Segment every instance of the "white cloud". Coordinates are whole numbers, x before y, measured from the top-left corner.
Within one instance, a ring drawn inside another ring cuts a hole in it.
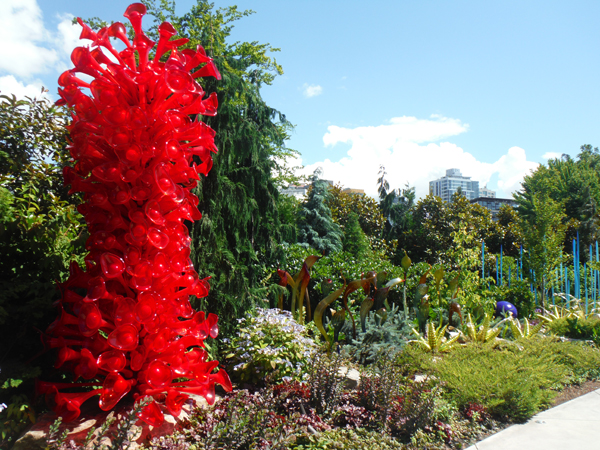
[[[324,146],[333,146],[339,143],[348,143],[351,147],[346,156],[338,161],[325,160],[305,167],[304,173],[310,174],[318,167],[322,167],[324,172],[323,177],[340,183],[347,187],[364,189],[367,194],[376,197],[376,182],[380,165],[385,165],[391,187],[402,188],[407,182],[411,186],[415,186],[418,198],[428,194],[428,182],[445,175],[445,171],[450,168],[459,168],[464,176],[469,176],[492,189],[497,189],[499,197],[508,197],[514,191],[519,189],[523,177],[539,165],[535,162],[527,161],[525,151],[518,147],[512,147],[494,163],[479,162],[474,156],[451,142],[437,142],[467,132],[468,126],[459,120],[434,115],[429,119],[418,119],[414,117],[399,117],[391,119],[388,124],[370,127],[344,128],[331,125],[323,138]],[[497,183],[493,184],[489,183],[494,175]]]
[[[560,158],[562,157],[562,154],[557,152],[547,152],[541,157],[546,160]]]
[[[42,93],[42,84],[39,80],[28,84],[18,81],[13,75],[0,77],[0,94],[9,96],[13,94],[18,98],[28,97],[33,98],[40,98],[44,97],[52,100],[51,96],[46,92]]]
[[[41,9],[35,0],[2,0],[0,4],[0,57],[0,75],[13,76],[19,84],[26,86],[37,82],[36,77],[48,75],[57,75],[70,66],[69,58],[71,50],[76,46],[82,44],[77,42],[81,28],[78,24],[74,27],[71,23],[72,16],[66,15],[58,17],[59,22],[55,30],[48,30],[44,23]]]
[[[322,94],[323,88],[319,85],[308,85],[306,82],[303,86],[303,95],[307,98],[309,98],[317,96]]]

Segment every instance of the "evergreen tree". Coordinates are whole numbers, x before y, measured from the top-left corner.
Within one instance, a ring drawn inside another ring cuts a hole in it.
[[[244,42],[226,43],[235,21],[253,12],[239,12],[235,6],[213,10],[213,4],[199,0],[183,17],[174,15],[174,3],[161,2],[159,9],[153,1],[145,1],[150,14],[156,18],[157,24],[169,20],[178,31],[180,36],[189,38],[191,47],[201,44],[214,60],[222,76],[222,80],[203,79],[205,92],[217,92],[219,106],[217,116],[201,118],[216,132],[215,143],[219,151],[214,156],[214,167],[198,186],[199,209],[203,216],[191,229],[193,263],[200,276],[212,276],[209,296],[203,299],[198,306],[202,309],[219,314],[221,327],[227,329],[231,327],[235,319],[267,296],[266,288],[261,282],[261,278],[271,267],[275,267],[280,257],[277,244],[281,241],[283,232],[277,208],[279,195],[273,175],[277,168],[275,160],[281,161],[294,152],[284,146],[291,126],[284,115],[267,105],[259,93],[262,84],[270,84],[276,75],[283,73],[281,67],[267,53],[275,50],[270,45]]]
[[[321,170],[317,169],[310,178],[312,183],[306,202],[303,204],[299,213],[298,236],[298,241],[326,254],[342,250],[342,234],[338,225],[333,221],[331,211],[327,205],[327,201],[330,195],[328,183],[320,178]]]
[[[355,213],[351,213],[348,218],[348,222],[344,228],[343,243],[343,250],[351,254],[356,257],[359,257],[365,254],[369,247],[369,244],[365,234],[361,228],[359,221],[359,216]]]

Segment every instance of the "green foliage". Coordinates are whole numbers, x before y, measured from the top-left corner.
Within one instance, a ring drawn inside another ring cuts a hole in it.
[[[521,219],[519,223],[524,239],[525,256],[529,267],[533,270],[535,277],[533,281],[541,294],[540,303],[544,308],[548,290],[555,284],[555,271],[563,259],[562,244],[565,238],[566,227],[564,209],[562,205],[551,199],[546,192],[532,193],[530,207],[520,207],[519,211]]]
[[[575,339],[593,340],[598,345],[600,345],[600,318],[596,317],[591,317],[587,318],[574,315],[564,317],[559,317],[551,321],[546,323],[548,332],[555,335]]]
[[[563,205],[566,218],[572,220],[574,230],[579,232],[581,240],[581,248],[586,248],[591,243],[600,238],[598,207],[600,203],[600,154],[598,148],[594,148],[590,145],[582,145],[576,160],[564,154],[562,158],[550,159],[547,165],[541,165],[531,174],[525,177],[522,184],[523,190],[514,195],[519,204],[519,215],[528,216],[536,210],[535,197],[541,195],[547,196],[554,202]],[[569,234],[563,241],[565,250],[569,253],[573,234]],[[587,260],[587,254],[582,252],[582,261]]]
[[[461,409],[472,403],[480,403],[494,416],[503,420],[522,422],[526,420],[542,408],[549,405],[555,393],[550,389],[559,387],[569,376],[569,368],[558,363],[556,355],[546,351],[541,358],[539,352],[521,351],[517,347],[501,350],[493,350],[490,346],[467,345],[456,349],[440,360],[430,364],[430,370],[445,384],[449,397]]]
[[[284,194],[280,194],[278,198],[278,203],[279,219],[281,223],[282,231],[282,238],[284,242],[292,243],[296,243],[297,239],[298,229],[297,225],[300,206],[300,201],[294,196]]]
[[[297,431],[293,429],[286,433],[283,428],[287,421],[287,417],[275,414],[279,398],[272,390],[250,393],[245,390],[240,390],[225,397],[211,408],[196,408],[189,419],[180,423],[178,428],[181,430],[170,436],[155,438],[151,441],[149,448],[153,450],[212,450],[229,449],[234,450],[266,448],[274,450],[283,450],[288,448],[295,438]]]
[[[36,415],[29,399],[24,395],[13,395],[10,399],[8,405],[4,408],[0,407],[0,442],[1,448],[8,448],[9,444],[11,447],[22,431],[36,421]]]
[[[493,297],[495,303],[502,301],[507,301],[511,303],[516,307],[520,317],[533,317],[536,309],[535,298],[534,294],[531,290],[529,282],[513,279],[510,286],[510,288],[506,282],[501,286],[496,287],[490,291]]]
[[[378,427],[386,428],[390,418],[390,414],[395,405],[397,398],[401,395],[403,385],[407,382],[402,372],[402,368],[394,362],[397,354],[392,351],[382,352],[377,359],[375,363],[367,367],[367,369],[361,376],[361,380],[355,395],[359,404],[369,410],[374,412]]]
[[[0,323],[0,342],[7,343],[3,346],[0,356],[12,359],[27,359],[38,350],[38,337],[32,327],[45,328],[54,314],[52,304],[57,298],[56,282],[66,278],[70,261],[76,256],[81,263],[84,249],[85,236],[82,232],[82,218],[70,200],[62,181],[62,167],[66,165],[69,157],[66,147],[65,129],[66,115],[64,110],[56,107],[46,100],[22,100],[2,95],[0,101]]]
[[[351,194],[343,191],[343,186],[337,184],[329,189],[330,195],[327,201],[327,205],[331,210],[333,220],[345,230],[352,214],[357,214],[360,227],[364,233],[369,243],[371,249],[388,253],[392,251],[390,243],[382,239],[382,235],[386,219],[383,215],[377,201],[370,197],[362,194]]]
[[[393,435],[401,437],[405,440],[409,439],[420,430],[433,430],[442,423],[452,422],[456,413],[456,408],[441,397],[443,392],[441,387],[433,380],[416,381],[410,380],[401,387],[400,396],[395,399],[394,406],[390,412],[390,420],[388,425]]]
[[[448,325],[443,325],[442,323],[436,328],[433,322],[428,322],[425,336],[422,336],[418,331],[413,328],[412,330],[418,339],[410,341],[411,343],[415,343],[427,351],[432,353],[445,352],[450,350],[455,347],[460,336],[459,333],[449,338],[445,337]]]
[[[369,248],[369,244],[365,235],[360,226],[358,214],[352,212],[349,216],[348,221],[343,230],[343,249],[355,257],[359,257],[365,254]]]
[[[240,319],[241,324],[236,336],[231,339],[227,346],[225,359],[227,364],[234,367],[229,372],[231,376],[243,382],[263,382],[267,379],[273,382],[288,378],[301,379],[308,369],[307,364],[316,347],[313,340],[309,338],[306,328],[295,321],[292,317],[290,312],[277,309],[268,309],[257,308],[256,314],[248,313],[244,319]]]
[[[481,240],[485,241],[487,251],[494,253],[499,253],[501,244],[506,245],[505,238],[508,230],[492,220],[490,211],[481,205],[470,203],[463,195],[455,195],[450,203],[443,202],[440,197],[430,195],[420,199],[414,207],[413,217],[414,225],[410,233],[406,235],[406,240],[402,245],[415,261],[439,262],[450,265],[449,269],[461,267],[460,262],[446,255],[458,246],[453,234],[461,227],[466,230],[470,237],[469,241],[462,244],[467,244],[467,249],[481,248]],[[509,256],[517,256],[519,247],[515,245],[509,245],[505,248],[514,248],[516,253]]]
[[[535,325],[530,324],[527,318],[523,319],[523,325],[516,319],[511,317],[508,321],[512,334],[514,339],[518,340],[525,339],[531,339],[536,337],[541,331],[544,322],[540,321]]]
[[[298,242],[315,249],[320,253],[328,254],[342,250],[342,234],[338,225],[333,221],[330,208],[327,205],[327,201],[330,196],[329,185],[326,181],[320,179],[321,172],[318,168],[310,178],[312,183],[306,201],[303,203],[299,212],[298,235]]]
[[[382,450],[404,449],[406,447],[391,437],[380,432],[372,431],[362,428],[350,429],[336,428],[331,430],[327,430],[317,435],[313,435],[307,436],[300,440],[298,444],[290,448],[293,450],[348,450],[359,449]]]
[[[344,367],[348,368],[348,361],[343,357],[338,354],[330,354],[316,353],[311,360],[310,369],[308,369],[306,386],[308,390],[308,401],[310,405],[318,415],[324,418],[331,418],[336,412],[341,402],[344,385],[344,379],[339,371]]]
[[[481,325],[479,326],[474,322],[470,314],[467,314],[467,321],[464,327],[463,336],[464,339],[471,342],[485,344],[495,344],[497,338],[502,331],[501,327],[497,325],[494,327],[490,327],[491,319],[491,314],[485,314]]]
[[[408,183],[404,189],[394,189],[390,191],[390,187],[386,177],[387,174],[384,166],[382,165],[379,172],[380,177],[377,179],[379,199],[379,206],[383,215],[385,222],[381,237],[391,244],[390,253],[396,247],[395,254],[389,255],[394,257],[394,261],[397,265],[402,257],[400,250],[406,249],[406,243],[410,232],[414,225],[414,209],[415,191],[414,187],[410,188]]]
[[[358,330],[357,340],[351,340],[343,349],[349,356],[362,365],[368,365],[374,363],[382,353],[397,352],[401,350],[406,344],[409,338],[411,332],[411,328],[405,319],[404,314],[397,305],[393,305],[389,310],[371,311],[367,317],[366,323],[365,327],[367,331]]]

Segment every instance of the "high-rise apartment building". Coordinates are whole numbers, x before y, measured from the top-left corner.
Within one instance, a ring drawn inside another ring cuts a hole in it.
[[[441,197],[443,201],[447,202],[451,201],[452,195],[460,189],[462,193],[467,199],[472,200],[479,197],[479,181],[472,181],[470,177],[466,177],[462,175],[459,169],[454,168],[446,170],[446,176],[436,180],[429,182],[429,190],[430,194]]]
[[[485,187],[479,189],[479,197],[484,198],[496,198],[496,192],[492,190],[487,188],[487,185],[483,186]]]

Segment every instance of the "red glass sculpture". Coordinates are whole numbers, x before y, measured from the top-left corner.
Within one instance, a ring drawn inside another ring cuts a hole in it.
[[[215,372],[218,361],[208,361],[202,340],[218,335],[217,316],[194,311],[189,304],[189,296],[205,297],[208,293],[208,282],[199,278],[190,261],[190,238],[183,220],[200,220],[196,197],[190,191],[212,166],[212,152],[216,152],[213,129],[193,117],[216,114],[217,100],[214,93],[207,97],[195,78],[207,76],[221,78],[214,64],[201,47],[179,50],[188,39],[170,40],[177,33],[170,23],[160,25],[154,60],[149,57],[155,43],[142,32],[141,21],[147,9],[141,3],[129,5],[125,14],[136,33],[132,43],[128,39],[123,24],[117,23],[94,32],[78,18],[83,30],[80,38],[92,41],[91,47],[78,47],[71,54],[75,68],[60,75],[59,103],[73,108],[69,150],[76,164],[64,170],[65,183],[71,186],[71,193],[84,192],[84,202],[79,208],[87,223],[90,235],[84,271],[73,262],[68,280],[61,284],[60,316],[47,330],[45,344],[58,350],[57,366],[72,371],[76,377],[94,381],[90,383],[72,385],[45,383],[43,390],[67,421],[78,417],[81,403],[98,394],[100,409],[110,410],[129,392],[136,397],[149,395],[166,400],[166,408],[178,416],[189,392],[201,394],[212,405],[215,382],[231,391],[231,383],[223,368]],[[150,403],[138,416],[152,426],[162,422],[162,412],[155,403]],[[84,392],[63,392],[71,388],[91,385],[100,388]],[[110,37],[123,41],[125,49],[119,52],[111,44]],[[94,79],[89,84],[77,77],[78,72],[89,75]]]

